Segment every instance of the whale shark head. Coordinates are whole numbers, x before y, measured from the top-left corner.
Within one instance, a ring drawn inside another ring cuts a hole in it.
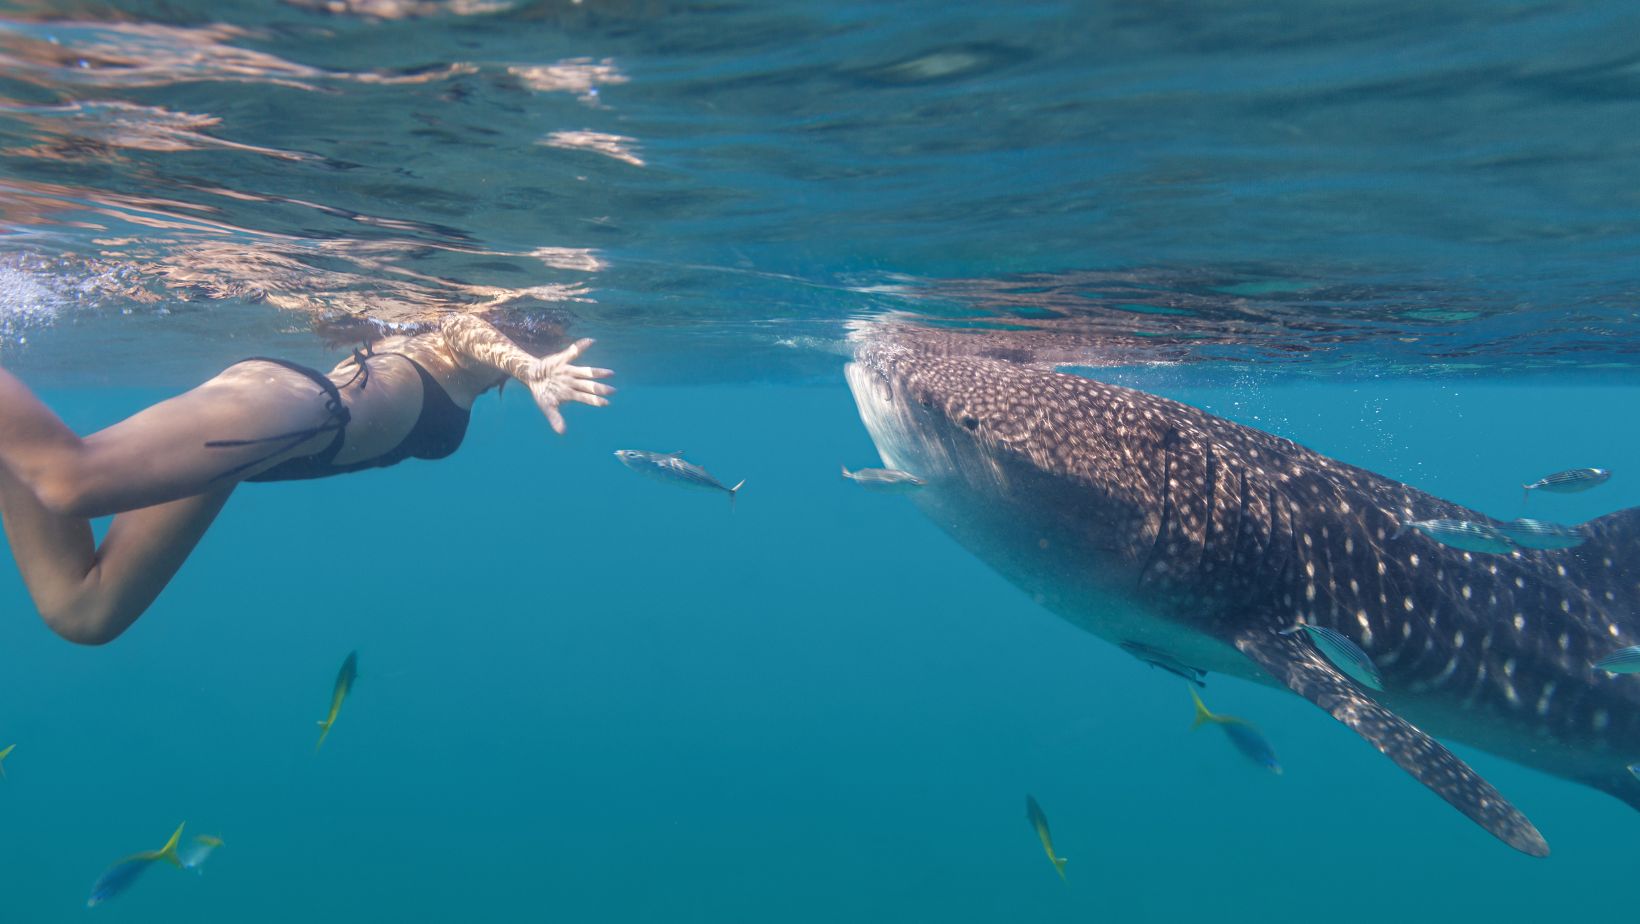
[[[1052,609],[1063,611],[1076,597],[1126,595],[1139,583],[1161,527],[1166,486],[1158,449],[1171,438],[1159,417],[1143,405],[1150,396],[989,356],[949,352],[912,334],[860,337],[845,372],[862,420],[886,464],[925,479],[928,485],[913,499],[942,527]]]

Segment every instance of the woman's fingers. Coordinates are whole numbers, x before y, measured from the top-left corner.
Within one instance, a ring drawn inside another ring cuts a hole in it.
[[[532,389],[536,391],[540,407],[553,430],[560,435],[565,432],[566,426],[559,404],[563,401],[573,401],[597,407],[606,406],[609,402],[605,396],[615,393],[613,387],[594,381],[614,375],[611,370],[597,367],[576,366],[568,364],[596,341],[590,338],[582,338],[558,353],[539,359],[532,380]]]
[[[568,347],[552,358],[557,361],[566,363],[576,358],[586,349],[596,342],[591,338],[584,338],[574,342]]]
[[[564,419],[556,404],[545,404],[542,409],[547,419],[549,424],[556,434],[562,435],[566,432],[566,427]]]
[[[611,386],[591,381],[573,381],[569,387],[574,392],[596,395],[607,395],[615,393],[616,389]]]

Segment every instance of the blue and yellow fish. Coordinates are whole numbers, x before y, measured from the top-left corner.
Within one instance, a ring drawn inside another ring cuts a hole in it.
[[[1027,819],[1036,833],[1050,861],[1062,880],[1066,880],[1065,865],[1068,859],[1058,856],[1053,846],[1047,820],[1041,808],[1029,793],[1026,798]]]
[[[1236,749],[1251,761],[1279,776],[1283,771],[1272,747],[1255,726],[1245,720],[1233,716],[1212,714],[1192,686],[1190,692],[1196,708],[1192,729],[1198,728],[1205,724],[1212,724],[1221,729]]]
[[[321,729],[316,748],[316,753],[322,747],[357,676],[357,654],[355,650],[348,655],[339,671],[334,684],[332,701],[326,718],[317,723]]]
[[[139,853],[128,857],[114,864],[94,883],[91,894],[86,903],[88,908],[96,907],[122,894],[154,864],[163,861],[181,868],[184,864],[176,851],[185,823],[176,829],[164,846],[157,850]]]

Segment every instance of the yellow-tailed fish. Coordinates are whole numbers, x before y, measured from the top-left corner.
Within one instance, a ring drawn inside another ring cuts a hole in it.
[[[321,748],[337,717],[341,707],[357,677],[357,654],[355,650],[349,654],[340,669],[336,678],[330,708],[326,718],[316,723],[322,728],[316,747],[316,752]]]
[[[1041,808],[1034,798],[1028,794],[1026,798],[1026,817],[1039,838],[1046,854],[1062,880],[1066,880],[1065,866],[1067,858],[1057,856],[1053,845],[1047,820]]]
[[[224,844],[221,838],[210,835],[196,835],[188,847],[180,855],[180,861],[182,868],[202,873],[201,867],[214,851]]]
[[[13,744],[7,746],[2,750],[0,750],[0,780],[4,780],[5,776],[3,762],[12,752],[17,745]]]
[[[168,862],[180,868],[183,864],[177,852],[177,848],[185,823],[179,826],[164,846],[158,850],[139,853],[128,857],[114,864],[97,880],[87,901],[87,907],[95,907],[108,901],[124,892],[154,864],[160,861]]]
[[[1283,772],[1272,747],[1255,726],[1245,720],[1233,716],[1212,714],[1192,686],[1190,690],[1196,711],[1192,729],[1198,728],[1204,724],[1213,724],[1221,729],[1237,750],[1253,762],[1279,776]]]

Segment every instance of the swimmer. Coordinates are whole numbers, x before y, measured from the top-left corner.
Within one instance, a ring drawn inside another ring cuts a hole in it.
[[[48,627],[69,641],[91,645],[108,643],[130,627],[166,586],[241,482],[310,479],[393,465],[406,458],[439,459],[453,453],[463,439],[474,399],[512,378],[526,386],[554,432],[565,432],[561,405],[570,401],[604,407],[613,389],[597,381],[611,372],[571,364],[593,341],[580,340],[561,351],[537,359],[483,319],[460,314],[427,331],[383,339],[324,373],[281,359],[253,358],[240,361],[203,384],[82,439],[75,434],[16,377],[0,369],[0,520],[32,600]],[[114,515],[100,546],[94,540],[90,519]]]

